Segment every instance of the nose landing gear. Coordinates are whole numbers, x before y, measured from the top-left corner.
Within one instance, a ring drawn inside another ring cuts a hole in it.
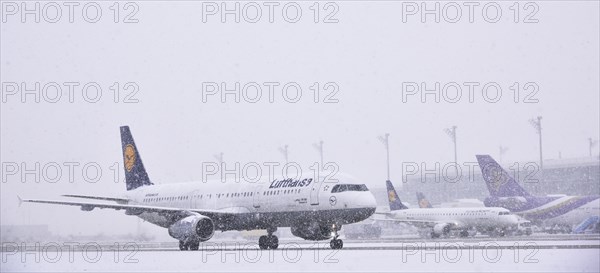
[[[334,234],[333,238],[330,242],[330,247],[333,249],[342,249],[343,247],[343,241],[340,239],[338,239],[339,235],[338,232],[341,227],[339,228],[336,227],[336,225],[333,225],[332,229]]]

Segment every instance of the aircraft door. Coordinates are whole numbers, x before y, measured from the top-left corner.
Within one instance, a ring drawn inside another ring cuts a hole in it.
[[[310,204],[313,205],[319,205],[319,194],[322,184],[321,178],[320,177],[315,180],[313,180],[311,184],[312,184],[310,195]]]
[[[260,188],[261,190],[261,185],[256,185],[252,187],[253,203],[253,207],[257,209],[260,208],[260,197],[261,193]]]
[[[191,195],[190,198],[190,207],[193,209],[197,209],[201,207],[201,202],[200,195],[202,194],[200,190],[194,190]]]

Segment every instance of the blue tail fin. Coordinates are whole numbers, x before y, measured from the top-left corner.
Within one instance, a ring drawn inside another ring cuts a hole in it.
[[[128,126],[121,126],[120,129],[123,157],[124,167],[125,171],[126,185],[127,191],[132,190],[145,185],[153,185],[149,178],[143,165],[142,160],[136,146],[130,130]]]
[[[530,196],[530,194],[519,185],[490,155],[476,155],[482,174],[483,178],[485,181],[491,196],[496,197]]]
[[[388,199],[391,212],[392,211],[397,210],[408,209],[400,200],[393,185],[388,179],[386,182],[388,195]]]
[[[432,208],[432,206],[429,202],[425,197],[423,193],[422,192],[418,192],[416,193],[417,197],[417,200],[420,208]]]

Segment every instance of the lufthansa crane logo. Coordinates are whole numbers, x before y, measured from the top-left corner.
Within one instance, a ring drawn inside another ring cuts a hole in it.
[[[394,191],[392,190],[391,189],[388,193],[388,196],[389,200],[393,202],[394,201],[396,201],[397,197]]]
[[[136,160],[136,156],[134,147],[130,144],[129,144],[125,146],[124,157],[125,162],[124,162],[126,170],[129,172],[131,171],[134,165]]]
[[[329,199],[329,202],[331,206],[335,206],[337,202],[337,198],[335,196],[331,196]]]

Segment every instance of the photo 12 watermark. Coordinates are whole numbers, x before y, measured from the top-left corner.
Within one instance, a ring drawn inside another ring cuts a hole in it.
[[[47,23],[51,24],[62,23],[84,23],[95,24],[100,22],[125,23],[138,23],[139,19],[138,15],[140,8],[137,2],[113,1],[100,1],[98,2],[90,1],[4,1],[1,3],[2,11],[2,23]]]
[[[225,23],[282,23],[295,24],[303,21],[315,23],[319,23],[334,24],[339,22],[338,14],[341,10],[337,2],[322,2],[318,1],[310,2],[302,2],[287,1],[283,2],[267,1],[252,2],[230,1],[224,1],[222,2],[201,2],[201,15],[203,23],[210,23],[214,22]]]
[[[340,86],[334,82],[320,82],[302,83],[293,81],[287,82],[282,82],[270,81],[268,82],[203,82],[201,89],[203,103],[213,102],[228,103],[257,103],[261,102],[266,103],[297,103],[303,101],[328,104],[340,102],[339,98]]]
[[[250,183],[269,182],[272,187],[283,184],[289,184],[296,183],[300,186],[308,186],[312,181],[316,181],[328,183],[335,183],[339,182],[338,172],[340,168],[338,164],[334,162],[327,162],[322,165],[318,162],[315,162],[311,165],[307,167],[302,167],[302,165],[296,162],[290,162],[283,164],[276,162],[202,162],[202,182],[205,183],[209,181],[231,182],[238,183],[243,182]],[[280,181],[279,185],[276,181]]]
[[[513,82],[509,84],[503,84],[496,82],[482,82],[470,81],[468,82],[402,82],[402,103],[449,103],[453,104],[458,103],[497,103],[505,101],[516,103],[536,104],[540,102],[539,97],[540,86],[534,82]]]
[[[420,242],[402,243],[401,250],[402,263],[408,263],[417,260],[423,263],[459,263],[463,262],[472,263],[482,262],[489,263],[504,263],[510,261],[514,263],[539,263],[539,259],[535,257],[540,250],[540,248],[536,242],[516,242],[511,245],[502,244],[492,241],[490,242],[425,242]]]
[[[463,162],[459,164],[454,162],[435,162],[431,163],[423,162],[410,162],[406,161],[401,163],[402,178],[402,182],[406,183],[410,181],[418,181],[421,183],[455,183],[462,181],[474,182],[475,178],[482,175],[482,169],[485,169],[488,174],[493,177],[494,181],[506,181],[511,177],[517,181],[521,181],[524,183],[539,183],[540,165],[536,162],[515,162],[507,168],[510,172],[505,172],[501,167],[493,164],[489,164],[482,166],[477,162]]]
[[[16,261],[24,264],[33,263],[78,263],[82,262],[89,263],[97,263],[101,261],[111,260],[114,263],[140,263],[138,253],[140,250],[140,244],[133,242],[127,242],[123,243],[117,242],[110,244],[95,242],[29,242],[2,242],[1,251],[0,253],[3,264]]]
[[[2,103],[50,103],[54,104],[59,103],[69,104],[78,103],[87,103],[92,104],[104,102],[119,103],[140,103],[140,85],[135,82],[112,82],[108,83],[90,82],[79,82],[75,81],[63,82],[15,82],[8,81],[1,83],[1,93]]]
[[[401,2],[401,17],[403,23],[478,23],[495,24],[503,21],[518,24],[535,24],[540,22],[539,17],[540,7],[537,2],[531,2],[487,1],[483,2],[477,1],[466,1],[462,2],[444,1],[424,1],[420,2]]]

